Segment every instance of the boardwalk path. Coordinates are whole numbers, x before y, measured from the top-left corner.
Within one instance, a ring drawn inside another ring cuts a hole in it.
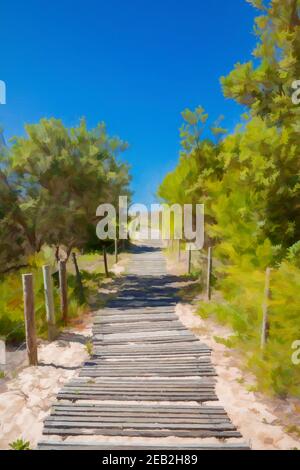
[[[58,394],[58,401],[53,407],[50,416],[45,420],[44,434],[50,437],[39,444],[39,449],[210,449],[245,448],[240,435],[222,407],[216,405],[217,397],[215,393],[215,372],[210,360],[210,349],[185,328],[176,315],[177,290],[172,286],[177,279],[173,276],[167,275],[164,256],[159,248],[144,246],[136,249],[129,264],[128,274],[121,283],[118,298],[109,302],[108,307],[95,313],[93,332],[94,355],[82,368],[78,377],[67,384]]]

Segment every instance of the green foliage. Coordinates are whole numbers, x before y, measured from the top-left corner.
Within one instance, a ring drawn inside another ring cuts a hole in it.
[[[26,441],[21,438],[20,438],[9,444],[10,448],[13,450],[31,450],[30,447],[30,442],[28,441]]]
[[[1,149],[0,160],[0,250],[4,262],[1,267],[4,272],[19,258],[23,260],[32,254],[40,251],[43,245],[65,246],[68,255],[73,247],[82,248],[89,244],[91,239],[95,242],[96,208],[103,202],[115,204],[120,194],[129,195],[128,185],[130,180],[127,165],[119,161],[118,155],[127,148],[127,144],[116,138],[109,137],[104,123],[99,124],[95,129],[89,131],[83,119],[77,127],[67,129],[59,119],[43,119],[37,124],[25,126],[26,136],[13,139],[12,146],[7,150]]]
[[[19,343],[25,340],[25,333],[22,284],[21,274],[27,272],[32,272],[34,277],[35,307],[35,315],[37,332],[39,336],[47,338],[47,328],[44,295],[44,288],[42,270],[42,264],[50,264],[54,273],[56,269],[52,251],[45,249],[28,259],[28,267],[19,271],[5,275],[0,278],[0,332],[7,342],[12,343]],[[87,306],[80,303],[74,275],[68,272],[68,288],[69,310],[68,314],[70,319],[80,316],[87,311]],[[54,300],[57,323],[58,327],[64,326],[60,314],[59,286],[54,284]],[[95,287],[95,286],[87,283],[85,287],[87,299]],[[83,275],[83,281],[85,285],[85,278]]]
[[[300,268],[300,241],[298,241],[298,242],[291,246],[288,250],[287,258],[291,263],[299,268]]]
[[[214,244],[214,262],[213,271],[216,276],[215,289],[219,290],[218,301],[200,305],[201,316],[214,315],[219,321],[232,327],[235,335],[230,339],[231,347],[240,347],[245,353],[245,358],[257,378],[259,387],[283,396],[288,393],[295,395],[300,393],[300,369],[291,363],[291,344],[299,338],[300,324],[299,299],[300,267],[299,257],[300,249],[300,138],[300,108],[292,103],[292,82],[300,77],[300,0],[251,0],[250,3],[261,12],[255,23],[255,31],[258,41],[254,54],[255,60],[237,64],[232,72],[221,80],[225,96],[233,99],[249,109],[233,133],[226,135],[219,121],[210,128],[215,139],[203,139],[203,127],[209,118],[201,107],[193,111],[186,110],[183,114],[185,122],[181,130],[182,150],[178,164],[174,171],[167,175],[157,191],[161,199],[169,203],[204,203],[206,216],[206,243]],[[266,267],[272,267],[271,285],[272,299],[269,306],[270,336],[264,353],[260,348],[260,339]]]
[[[86,350],[90,357],[94,356],[93,355],[93,345],[92,341],[88,341],[85,345]]]

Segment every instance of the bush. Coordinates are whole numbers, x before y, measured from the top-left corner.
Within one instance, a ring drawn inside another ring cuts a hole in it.
[[[47,338],[47,327],[44,297],[44,290],[42,270],[42,265],[46,264],[50,264],[55,272],[55,264],[50,249],[45,249],[40,253],[32,257],[27,268],[7,275],[0,278],[0,334],[9,343],[21,343],[25,338],[25,331],[23,303],[22,278],[22,273],[31,272],[34,277],[35,307],[37,334],[43,338]],[[74,274],[68,274],[69,317],[74,318],[84,313],[87,309],[87,305],[80,305]],[[57,326],[62,326],[62,320],[60,317],[60,311],[59,290],[58,285],[54,281],[54,298]]]
[[[262,322],[262,307],[264,292],[265,275],[264,271],[242,271],[234,267],[227,268],[228,276],[221,280],[218,286],[224,300],[223,302],[212,302],[208,304],[203,303],[199,308],[199,312],[202,317],[213,316],[220,322],[231,326],[235,335],[231,340],[231,346],[236,347],[244,352],[251,370],[256,376],[259,389],[284,397],[289,394],[295,396],[300,396],[300,367],[293,364],[291,359],[293,342],[300,339],[300,269],[288,261],[283,261],[277,269],[273,269],[271,276],[271,293],[272,297],[269,303],[269,321],[270,327],[268,340],[264,351],[261,350],[260,345]]]

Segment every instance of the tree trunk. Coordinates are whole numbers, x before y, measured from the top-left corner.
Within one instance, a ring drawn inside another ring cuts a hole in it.
[[[68,307],[67,286],[67,281],[66,266],[66,262],[64,261],[60,261],[59,264],[59,275],[60,293],[60,297],[61,311],[64,323],[66,326],[68,319]]]
[[[76,255],[73,251],[72,256],[76,274],[76,278],[78,289],[79,295],[79,299],[81,304],[85,303],[85,298],[83,286],[82,282],[81,275],[78,265]]]
[[[118,263],[118,240],[116,237],[114,243],[115,241],[115,263]]]
[[[59,245],[57,245],[55,251],[55,257],[57,264],[59,261]]]

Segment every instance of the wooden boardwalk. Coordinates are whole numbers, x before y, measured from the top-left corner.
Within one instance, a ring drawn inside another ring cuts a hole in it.
[[[178,299],[178,292],[173,285],[178,279],[173,276],[167,275],[164,256],[158,247],[145,247],[136,248],[129,264],[128,273],[121,283],[118,297],[110,302],[106,308],[97,312],[94,319],[93,332],[94,356],[83,365],[78,378],[69,382],[58,394],[58,401],[53,405],[50,416],[46,419],[43,432],[49,439],[39,443],[38,449],[163,449],[216,449],[220,450],[249,448],[241,441],[241,436],[223,408],[214,403],[218,400],[215,391],[215,371],[210,359],[210,349],[182,325],[174,311]],[[85,441],[84,436],[94,436],[93,440]],[[177,438],[175,443],[169,443],[168,439]]]

